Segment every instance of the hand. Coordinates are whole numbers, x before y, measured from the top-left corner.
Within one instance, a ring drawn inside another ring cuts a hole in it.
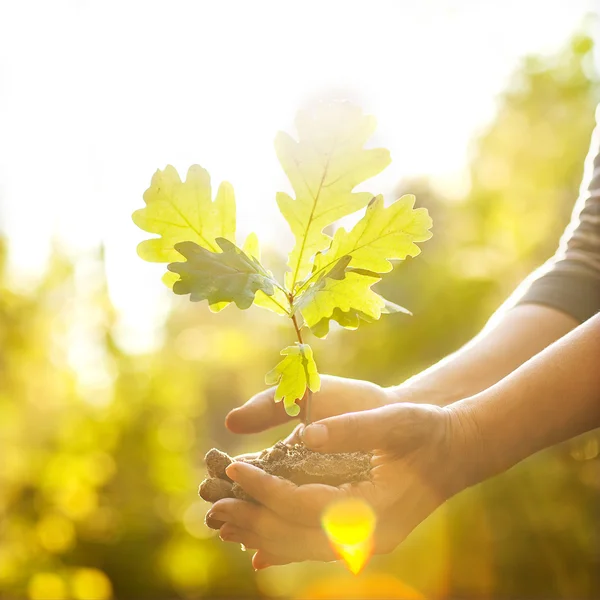
[[[379,517],[374,540],[376,553],[390,552],[424,519],[448,498],[472,483],[474,468],[469,456],[477,456],[478,437],[466,413],[457,414],[451,407],[442,408],[430,405],[394,404],[370,410],[327,418],[306,427],[302,436],[306,446],[320,452],[339,452],[375,449],[371,481],[334,487],[323,485],[297,486],[286,480],[271,476],[250,465],[237,463],[228,467],[228,474],[263,506],[230,499],[217,502],[210,512],[225,523],[221,529],[222,539],[237,542],[258,550],[253,559],[254,568],[305,560],[331,560],[335,557],[320,526],[320,518],[326,507],[335,500],[350,497],[358,497],[369,503]]]
[[[394,400],[390,388],[384,388],[367,381],[358,380],[322,375],[320,392],[313,394],[311,410],[313,419],[321,419],[351,411],[357,412],[382,406]],[[274,403],[275,388],[270,388],[255,395],[242,406],[231,411],[226,418],[226,426],[234,433],[246,434],[259,432],[295,420],[285,412],[283,403]],[[298,434],[302,425],[298,425],[284,441],[289,444],[300,443]],[[215,524],[214,528],[219,528],[219,519],[214,517],[214,506],[208,511],[206,522]],[[306,408],[306,397],[299,402],[301,409],[298,419],[305,420]],[[235,457],[235,459],[257,457],[259,453],[251,453]],[[252,511],[254,506],[243,503],[245,509]],[[220,525],[222,538],[226,531]]]
[[[311,416],[313,421],[319,420],[349,412],[356,412],[381,407],[393,401],[390,391],[370,382],[325,375],[321,377],[321,390],[317,393],[313,394],[311,406]],[[233,410],[227,415],[226,426],[232,432],[241,434],[256,433],[287,422],[291,422],[293,418],[287,415],[282,402],[274,403],[274,396],[275,388],[270,388],[257,394],[239,408]],[[303,421],[306,415],[306,397],[299,402],[301,408],[299,419]],[[295,433],[286,440],[287,444],[296,441]]]

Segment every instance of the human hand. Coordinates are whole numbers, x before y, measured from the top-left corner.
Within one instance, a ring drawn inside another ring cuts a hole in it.
[[[311,419],[315,421],[349,412],[356,412],[381,407],[392,401],[392,396],[388,390],[373,383],[366,381],[323,375],[321,379],[321,388],[319,392],[313,394],[311,405]],[[226,426],[232,432],[241,434],[256,433],[293,420],[285,411],[282,402],[274,403],[274,396],[275,388],[269,388],[255,395],[242,406],[231,411],[226,418]],[[298,402],[301,409],[298,418],[303,422],[306,416],[306,397]],[[297,440],[295,434],[285,441],[289,443]]]
[[[302,435],[305,445],[319,452],[343,452],[361,450],[375,450],[371,481],[344,485],[337,488],[320,484],[297,486],[286,480],[272,476],[250,465],[237,463],[228,468],[228,474],[263,506],[232,499],[220,500],[209,512],[224,523],[220,533],[224,540],[237,542],[258,550],[253,559],[254,568],[305,560],[333,560],[335,556],[319,523],[324,510],[334,501],[350,497],[364,499],[375,511],[378,521],[374,537],[374,552],[380,553],[390,552],[424,519],[449,497],[473,483],[474,466],[471,456],[477,456],[478,440],[476,431],[465,413],[458,413],[450,407],[442,408],[430,405],[394,404],[370,410],[327,418],[306,427]]]
[[[321,419],[351,411],[360,411],[383,406],[392,398],[389,390],[367,381],[322,375],[320,392],[313,394],[311,410],[313,419]],[[233,433],[255,433],[288,422],[292,422],[294,418],[287,415],[282,402],[274,403],[275,388],[271,387],[257,394],[240,407],[233,410],[226,416],[226,425]],[[284,441],[288,444],[300,443],[298,435],[300,424]],[[213,529],[221,528],[222,523],[210,517],[212,509],[207,513],[206,522]],[[304,421],[306,410],[306,397],[299,402],[301,409],[298,417]],[[234,460],[257,458],[260,452],[235,456]]]

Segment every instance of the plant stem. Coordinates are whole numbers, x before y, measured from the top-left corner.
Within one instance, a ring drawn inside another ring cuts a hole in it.
[[[311,423],[311,412],[312,396],[313,394],[311,388],[307,388],[306,400],[305,421],[306,426]],[[292,314],[291,318],[296,332],[299,343],[303,346],[303,341],[301,331],[297,321],[296,314]],[[307,384],[308,384],[309,378],[305,355],[303,351],[302,353],[305,372]],[[293,298],[290,294],[290,305],[293,301]]]
[[[302,336],[301,333],[300,328],[298,325],[297,319],[295,314],[294,313],[291,317],[297,336],[298,340],[300,344],[303,344]]]
[[[309,425],[311,422],[311,408],[313,392],[308,387],[306,401],[305,421],[305,425]]]

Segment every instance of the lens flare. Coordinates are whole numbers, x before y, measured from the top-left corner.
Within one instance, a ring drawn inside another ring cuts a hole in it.
[[[354,575],[358,574],[367,563],[373,551],[373,534],[376,523],[376,517],[370,506],[365,502],[359,499],[349,499],[336,502],[330,505],[324,513],[322,519],[322,526],[333,548]]]

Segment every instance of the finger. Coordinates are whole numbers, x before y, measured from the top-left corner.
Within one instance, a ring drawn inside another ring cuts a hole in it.
[[[236,526],[226,522],[220,529],[219,537],[222,541],[227,542],[243,544],[247,548],[255,550],[264,547],[264,543],[259,536],[255,533]]]
[[[381,450],[401,451],[405,452],[418,446],[433,425],[433,412],[421,406],[402,403],[359,412],[353,412],[321,420],[305,427],[302,433],[302,439],[306,446],[316,451],[326,453]]]
[[[282,402],[274,403],[274,394],[275,388],[270,388],[257,394],[240,407],[232,410],[228,414],[225,421],[226,426],[231,432],[241,434],[257,433],[278,425],[282,424],[291,420],[285,411],[284,406]]]
[[[262,550],[258,550],[252,557],[252,565],[255,570],[261,570],[280,563],[276,563],[277,557],[270,556],[267,552]]]
[[[338,558],[323,532],[317,529],[294,527],[290,533],[294,534],[303,533],[296,541],[285,544],[278,544],[272,543],[266,546],[261,546],[253,557],[253,565],[255,569],[265,568],[269,566],[282,565],[310,560],[322,562],[334,561]]]
[[[292,562],[292,555],[287,547],[290,544],[282,538],[279,543],[266,540],[259,535],[252,531],[227,523],[222,526],[220,530],[220,537],[222,541],[241,544],[247,549],[256,550],[261,550],[288,562]]]
[[[387,433],[391,419],[396,417],[388,407],[358,412],[352,412],[318,421],[305,427],[302,434],[302,439],[306,446],[313,450],[325,453],[358,451],[362,450],[367,451],[387,446]]]
[[[234,526],[245,529],[251,530],[266,539],[275,538],[282,533],[278,527],[277,517],[268,509],[257,504],[236,499],[228,498],[216,502],[210,512],[211,518],[228,523]]]
[[[313,528],[291,524],[280,518],[267,508],[239,500],[225,499],[215,504],[215,514],[222,520],[227,522],[220,528],[221,538],[225,541],[230,541],[244,544],[248,548],[265,550],[272,554],[294,560],[328,560],[332,557],[329,544],[325,535],[321,528]]]
[[[263,548],[259,548],[252,558],[252,564],[255,569],[259,570],[273,566],[283,565],[310,560],[322,562],[329,562],[339,560],[339,558],[336,554],[327,540],[324,534],[313,533],[307,545],[300,546],[296,544],[296,551],[291,554],[287,554],[273,551]]]
[[[255,553],[252,559],[252,565],[255,570],[261,570],[273,566],[286,565],[295,562],[303,562],[300,560],[295,560],[289,557],[267,552],[267,551],[261,549]]]
[[[286,479],[271,475],[260,469],[246,463],[236,462],[228,466],[226,470],[228,476],[242,487],[249,495],[279,516],[291,522],[309,526],[319,525],[322,512],[331,502],[348,496],[348,488],[340,488],[319,484],[311,484],[298,486]]]

